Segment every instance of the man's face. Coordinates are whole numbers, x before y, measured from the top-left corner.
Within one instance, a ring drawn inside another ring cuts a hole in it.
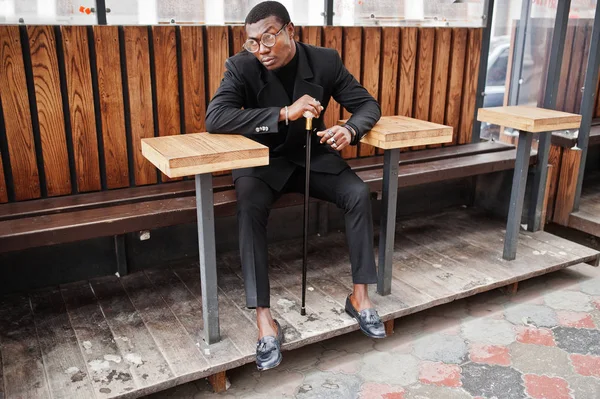
[[[246,25],[246,33],[247,39],[254,39],[259,45],[259,50],[253,53],[266,69],[271,70],[275,70],[289,63],[295,54],[295,45],[293,38],[294,27],[291,22],[277,35],[275,43],[272,47],[268,47],[261,43],[261,38],[264,33],[277,34],[283,26],[274,16],[270,16],[255,23]]]

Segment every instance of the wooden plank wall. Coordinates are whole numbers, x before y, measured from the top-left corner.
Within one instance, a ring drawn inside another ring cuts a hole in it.
[[[141,156],[140,138],[171,135],[204,131],[206,106],[223,78],[225,60],[242,49],[245,33],[243,26],[206,27],[202,26],[18,26],[2,25],[0,29],[0,203],[160,183],[168,180]],[[336,49],[348,69],[381,104],[383,115],[400,114],[454,126],[454,144],[470,142],[474,114],[475,92],[480,55],[481,29],[463,28],[366,27],[297,27],[296,40]],[[324,117],[328,126],[350,116],[338,103],[332,100]],[[375,155],[378,150],[366,144],[344,150],[343,157],[350,158]]]

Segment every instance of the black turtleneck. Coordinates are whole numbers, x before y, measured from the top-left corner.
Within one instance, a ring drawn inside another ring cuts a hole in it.
[[[298,59],[298,50],[296,47],[296,52],[294,56],[290,62],[284,66],[274,71],[275,74],[278,78],[286,91],[291,102],[293,101],[293,97],[294,85],[297,71]]]

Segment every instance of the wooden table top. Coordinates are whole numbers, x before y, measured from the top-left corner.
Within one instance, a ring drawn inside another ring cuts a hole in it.
[[[196,133],[190,134],[167,136],[142,139],[142,154],[153,164],[166,175],[172,178],[256,166],[269,165],[269,152],[267,147],[243,136],[232,134],[220,134]]]
[[[532,133],[571,129],[579,129],[581,122],[581,115],[536,107],[520,105],[521,106],[509,106],[486,108],[479,108],[477,119],[482,122],[486,122],[502,126]]]
[[[402,148],[416,146],[447,143],[452,141],[452,127],[430,122],[403,116],[383,116],[377,123],[368,134],[363,137],[361,142],[369,144],[379,148],[386,149]]]

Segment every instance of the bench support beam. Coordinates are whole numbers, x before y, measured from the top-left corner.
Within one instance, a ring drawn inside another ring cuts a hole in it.
[[[225,392],[227,389],[227,382],[226,371],[222,371],[215,374],[208,376],[207,379],[211,385],[213,389],[214,393],[218,393]]]
[[[114,236],[115,255],[117,266],[117,271],[121,277],[128,274],[128,266],[127,261],[126,250],[125,235],[122,234]]]
[[[381,295],[389,295],[391,292],[392,270],[392,264],[394,248],[397,202],[399,157],[400,153],[400,149],[389,149],[384,151],[384,160],[382,190],[382,206],[380,223],[379,248],[379,262],[377,292]]]
[[[205,342],[209,345],[220,341],[218,306],[217,277],[216,262],[215,235],[212,176],[211,172],[195,176],[195,181],[197,212],[199,252],[203,315]]]
[[[512,185],[507,225],[504,245],[503,258],[506,260],[515,260],[516,254],[519,232],[524,201],[531,148],[532,138],[532,134],[524,131],[520,131]]]

